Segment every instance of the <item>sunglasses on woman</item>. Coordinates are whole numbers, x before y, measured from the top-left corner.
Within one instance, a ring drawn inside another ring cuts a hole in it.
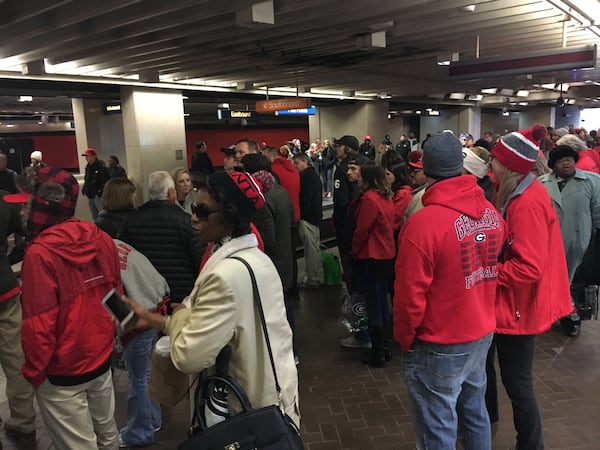
[[[219,212],[220,210],[217,209],[213,210],[209,209],[206,205],[202,204],[192,204],[191,206],[192,214],[196,216],[198,220],[203,221],[207,221],[210,215],[210,214]]]

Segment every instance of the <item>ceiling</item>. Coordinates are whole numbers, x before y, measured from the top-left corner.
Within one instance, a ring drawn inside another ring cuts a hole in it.
[[[119,98],[119,84],[157,82],[171,86],[181,86],[191,105],[228,101],[243,106],[267,95],[308,95],[316,105],[347,100],[388,100],[392,109],[408,111],[423,105],[476,105],[486,107],[527,107],[539,103],[557,103],[560,83],[568,87],[562,98],[582,106],[595,106],[600,97],[600,69],[547,71],[498,76],[482,76],[455,82],[448,77],[449,67],[437,63],[457,58],[458,64],[477,59],[510,58],[517,54],[534,54],[597,43],[600,32],[591,19],[600,16],[600,5],[597,0],[300,0],[273,0],[271,25],[250,20],[252,1],[180,0],[57,0],[50,2],[0,0],[0,33],[11,38],[0,41],[0,121],[10,116],[47,114],[59,116],[70,114],[70,97]],[[493,87],[510,91],[471,100],[481,89]],[[371,33],[385,34],[384,48],[370,45]],[[16,97],[35,94],[34,102],[20,103]],[[516,97],[518,89],[530,90],[527,97]],[[465,94],[454,99],[448,98],[451,93]],[[254,6],[259,13],[264,4]]]

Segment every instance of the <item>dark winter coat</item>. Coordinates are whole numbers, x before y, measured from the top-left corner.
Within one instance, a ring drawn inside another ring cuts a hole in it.
[[[191,217],[178,206],[165,200],[150,200],[131,213],[122,226],[118,238],[126,242],[145,255],[167,281],[171,289],[171,299],[175,302],[179,302],[189,295],[199,272],[200,264],[206,245],[202,243],[194,236],[191,225]]]

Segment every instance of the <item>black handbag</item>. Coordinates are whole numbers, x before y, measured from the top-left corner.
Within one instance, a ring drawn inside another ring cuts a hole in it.
[[[196,397],[193,421],[189,439],[178,446],[178,450],[304,450],[304,448],[298,428],[290,417],[281,410],[280,405],[272,405],[256,409],[253,408],[244,390],[236,380],[227,375],[208,377],[199,382],[196,389]],[[211,388],[214,383],[224,384],[238,400],[242,408],[242,412],[208,428],[203,414]],[[278,380],[263,310],[255,277],[250,265],[243,259],[238,257],[230,257],[243,263],[249,271],[252,284],[254,301],[259,314],[274,377],[276,390],[281,399],[281,390]]]

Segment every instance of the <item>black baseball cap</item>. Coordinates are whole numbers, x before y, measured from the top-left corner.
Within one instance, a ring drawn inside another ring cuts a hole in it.
[[[360,146],[359,143],[358,139],[354,136],[349,135],[345,135],[338,139],[334,139],[334,145],[343,145],[351,148],[356,151],[358,151]]]
[[[225,154],[225,156],[234,156],[236,152],[235,147],[235,145],[232,145],[228,147],[223,147],[219,150]]]

